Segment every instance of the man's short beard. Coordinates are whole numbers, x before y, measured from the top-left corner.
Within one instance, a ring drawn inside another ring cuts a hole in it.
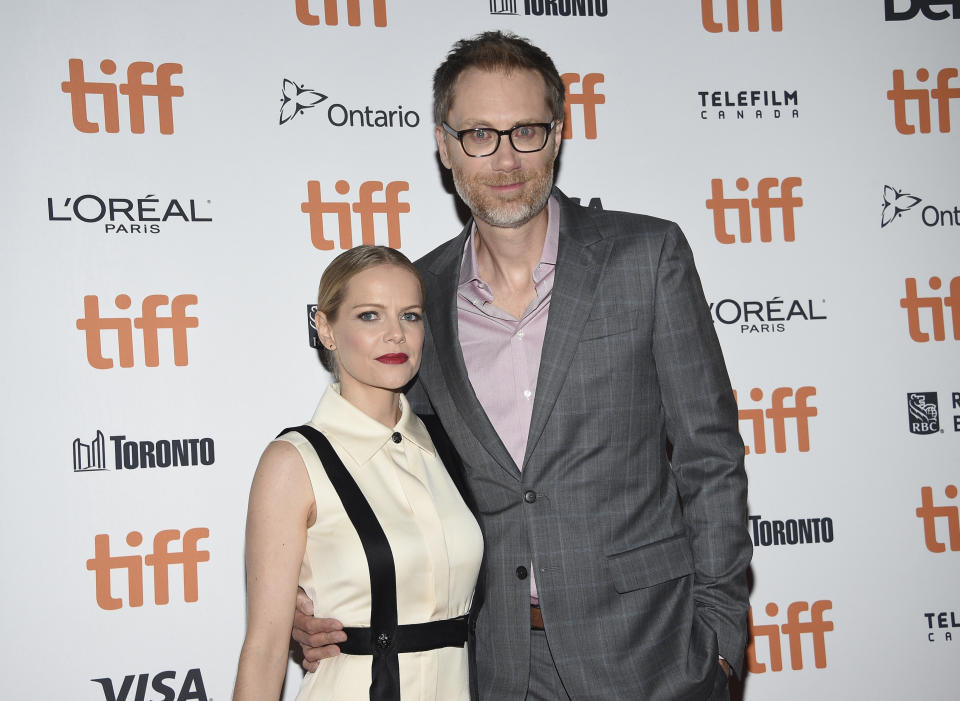
[[[542,170],[536,172],[525,184],[534,188],[526,198],[501,203],[483,194],[483,188],[491,182],[481,184],[474,180],[465,180],[456,167],[451,169],[457,193],[471,211],[475,219],[497,228],[517,228],[526,224],[541,212],[547,204],[551,193],[553,181],[553,161],[549,161]],[[510,176],[504,176],[502,185],[514,182]]]

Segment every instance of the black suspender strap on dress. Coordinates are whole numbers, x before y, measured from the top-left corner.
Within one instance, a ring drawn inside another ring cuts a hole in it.
[[[367,628],[343,628],[349,639],[339,645],[342,653],[372,656],[372,680],[370,690],[370,701],[401,701],[398,653],[428,650],[451,646],[462,647],[467,640],[467,616],[419,624],[398,625],[395,567],[391,548],[384,532],[372,509],[356,483],[325,436],[311,426],[305,425],[286,429],[280,433],[298,432],[311,443],[352,524],[359,535],[368,565],[371,590],[371,626]]]

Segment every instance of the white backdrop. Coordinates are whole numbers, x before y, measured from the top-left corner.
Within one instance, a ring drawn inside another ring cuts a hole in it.
[[[571,83],[570,136],[564,143],[557,181],[568,194],[604,208],[645,212],[679,221],[694,249],[741,408],[757,546],[752,567],[754,644],[743,698],[797,701],[813,698],[953,699],[960,687],[960,496],[960,175],[959,7],[918,1],[741,0],[735,23],[728,2],[524,1],[287,0],[260,4],[37,1],[7,7],[0,36],[2,182],[5,400],[1,459],[9,471],[1,500],[5,698],[153,701],[229,699],[244,628],[243,525],[249,481],[261,450],[279,428],[307,419],[327,380],[309,344],[306,310],[326,262],[364,236],[395,245],[416,259],[462,226],[432,145],[431,74],[455,39],[494,27],[515,31],[549,51]],[[394,126],[362,126],[379,111],[392,114]],[[137,104],[143,102],[143,133],[134,133]],[[769,242],[761,236],[763,212],[770,212]],[[795,542],[814,527],[821,542]]]

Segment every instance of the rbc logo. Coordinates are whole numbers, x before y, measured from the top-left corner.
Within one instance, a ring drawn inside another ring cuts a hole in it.
[[[931,133],[931,98],[937,102],[938,125],[940,133],[949,133],[951,129],[951,100],[960,98],[960,86],[950,86],[951,79],[957,78],[960,73],[956,67],[942,68],[937,74],[937,86],[931,89],[923,88],[906,88],[903,69],[893,69],[893,88],[887,92],[888,99],[893,102],[896,130],[902,134],[909,135],[917,132],[917,124],[908,121],[907,112],[907,101],[916,103],[919,131],[924,134]],[[925,68],[921,68],[916,71],[916,78],[921,83],[926,83],[931,73]]]
[[[353,203],[343,201],[339,202],[324,199],[320,181],[307,181],[307,201],[301,203],[301,211],[308,214],[312,244],[319,250],[333,250],[336,244],[325,236],[324,215],[335,215],[340,248],[346,250],[354,247],[351,211],[359,215],[362,244],[375,244],[374,214],[385,214],[388,246],[398,250],[401,245],[400,214],[410,213],[410,204],[399,200],[399,194],[410,189],[407,181],[395,181],[384,184],[380,181],[366,181],[360,184],[357,201]],[[350,193],[350,184],[344,180],[338,180],[333,187],[340,196]],[[374,202],[374,193],[384,192],[383,202]]]
[[[785,242],[794,242],[796,237],[795,210],[803,205],[803,199],[794,194],[795,189],[803,185],[800,177],[786,177],[781,181],[776,178],[760,178],[757,187],[757,197],[734,198],[725,196],[722,179],[711,179],[711,198],[705,201],[706,208],[713,212],[714,227],[716,240],[723,244],[735,244],[738,237],[727,229],[726,212],[731,210],[737,213],[739,239],[743,244],[752,242],[751,206],[758,213],[760,242],[772,242],[772,211],[778,208],[781,212],[783,227],[783,237]],[[746,193],[750,184],[746,178],[741,177],[736,180],[736,189]],[[779,195],[772,194],[779,187]]]
[[[153,551],[144,557],[138,554],[126,555],[111,555],[110,538],[108,534],[95,535],[95,556],[86,561],[86,569],[95,573],[96,599],[100,608],[106,610],[117,610],[123,607],[123,598],[113,596],[111,585],[112,571],[126,569],[128,602],[129,607],[142,607],[144,600],[144,565],[153,568],[153,581],[154,603],[158,605],[168,605],[170,600],[169,571],[170,565],[181,564],[183,573],[183,593],[185,602],[192,603],[198,601],[198,563],[210,561],[210,551],[198,550],[198,541],[209,537],[209,528],[192,528],[183,533],[182,548],[179,552],[171,552],[168,546],[182,537],[180,531],[175,529],[162,530],[156,534],[153,540]],[[137,531],[128,532],[125,540],[128,546],[135,548],[143,543],[143,535]]]
[[[739,409],[738,413],[739,421],[751,423],[753,437],[753,452],[757,454],[767,453],[765,417],[770,419],[773,429],[775,453],[783,453],[787,451],[786,425],[788,417],[796,422],[796,444],[799,452],[810,452],[810,437],[809,420],[818,414],[817,408],[807,404],[808,400],[817,394],[813,386],[802,386],[795,391],[787,386],[773,389],[770,408]],[[754,388],[750,390],[749,398],[755,402],[763,401],[764,393],[760,388]],[[792,396],[794,406],[787,406],[785,401]],[[750,445],[745,445],[745,454],[749,455],[751,451]]]
[[[944,553],[948,548],[953,552],[960,552],[960,508],[956,505],[934,505],[932,487],[924,486],[921,490],[921,506],[916,509],[916,515],[923,521],[924,537],[926,548],[932,553]],[[939,541],[937,533],[937,519],[946,520],[947,532],[946,543]],[[958,492],[957,486],[950,484],[944,490],[944,494],[948,499],[957,500]]]
[[[604,82],[604,75],[600,73],[589,73],[584,75],[582,79],[582,88],[580,93],[572,92],[571,87],[581,82],[581,77],[579,73],[566,73],[561,76],[565,89],[564,121],[562,133],[562,139],[569,139],[573,137],[572,105],[583,105],[584,135],[586,139],[597,139],[597,122],[596,105],[605,104],[605,96],[595,91],[596,85]]]
[[[119,93],[127,96],[131,132],[135,134],[145,133],[144,116],[144,96],[156,97],[158,106],[159,132],[168,135],[174,133],[173,108],[172,97],[182,97],[184,93],[183,87],[171,85],[172,75],[182,74],[182,65],[177,63],[163,63],[156,66],[156,83],[144,84],[143,77],[154,72],[154,63],[138,61],[130,64],[127,70],[127,82],[119,85]],[[84,133],[95,133],[99,131],[99,124],[88,119],[87,96],[98,93],[102,98],[104,107],[104,128],[107,133],[119,133],[118,86],[111,82],[88,82],[85,78],[83,59],[72,58],[68,60],[69,80],[61,82],[61,90],[71,96],[71,104],[74,127]],[[100,70],[105,75],[113,75],[117,68],[116,63],[108,58],[100,62]]]
[[[746,653],[748,668],[751,673],[758,674],[766,672],[768,663],[771,672],[779,672],[783,670],[783,648],[780,636],[786,636],[790,654],[791,670],[800,670],[804,668],[802,644],[804,635],[809,635],[812,642],[814,666],[817,670],[827,667],[826,646],[825,639],[826,633],[834,630],[834,623],[823,619],[824,612],[832,609],[832,602],[828,600],[819,600],[810,604],[804,601],[799,601],[789,604],[787,610],[787,622],[780,625],[775,622],[767,624],[755,624],[754,619],[754,611],[752,606],[748,615],[750,640]],[[766,638],[769,654],[766,663],[758,661],[757,644],[760,638]],[[768,603],[764,609],[767,616],[772,619],[779,614],[779,606],[775,603]],[[809,611],[809,621],[802,621],[801,616]]]
[[[702,18],[703,27],[710,33],[719,33],[723,31],[723,25],[715,19],[714,0],[701,0]],[[740,31],[739,16],[739,0],[726,0],[728,32],[736,32]],[[758,32],[760,28],[759,17],[759,0],[747,0],[747,24],[749,32]],[[770,0],[771,29],[775,32],[781,32],[783,28],[781,0]]]
[[[907,394],[909,418],[909,432],[919,435],[929,435],[938,433],[940,429],[937,392],[924,392]]]
[[[946,340],[945,315],[944,306],[950,306],[954,340],[960,340],[960,276],[952,279],[949,286],[950,294],[942,298],[938,295],[919,297],[916,278],[905,278],[906,296],[900,299],[900,306],[907,311],[909,333],[912,340],[919,343],[930,342],[931,334],[921,328],[921,309],[929,310],[934,342]],[[937,276],[931,276],[928,282],[930,289],[936,291],[942,288],[942,279]]]
[[[315,26],[320,24],[320,17],[311,13],[309,0],[296,0],[296,11],[298,20],[304,25]],[[323,0],[324,23],[328,26],[337,26],[339,22],[338,5],[340,0]],[[371,0],[374,26],[379,27],[387,27],[386,6],[386,0]],[[361,26],[361,15],[360,0],[347,0],[347,25],[352,26]]]
[[[119,363],[120,367],[127,368],[134,366],[133,338],[133,327],[143,331],[144,364],[148,367],[157,367],[159,363],[159,329],[170,329],[172,334],[174,365],[185,367],[188,363],[187,328],[198,328],[198,318],[186,316],[185,311],[188,306],[196,305],[198,301],[197,295],[187,294],[175,296],[172,301],[165,295],[147,295],[142,304],[142,314],[132,320],[126,317],[100,317],[99,298],[95,295],[85,295],[84,300],[84,316],[76,320],[76,328],[85,333],[87,360],[92,367],[99,369],[111,369],[114,365],[114,360],[103,356],[102,333],[106,330],[117,331]],[[117,309],[126,310],[131,306],[131,298],[125,294],[116,295],[115,302]],[[170,304],[171,316],[158,316],[158,308]]]

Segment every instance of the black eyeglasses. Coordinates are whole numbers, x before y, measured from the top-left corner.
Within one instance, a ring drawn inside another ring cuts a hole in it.
[[[521,124],[505,130],[498,130],[491,128],[476,128],[461,130],[455,130],[445,122],[441,123],[442,128],[449,134],[459,141],[466,155],[473,157],[482,157],[489,156],[496,152],[504,135],[508,136],[509,141],[514,150],[523,153],[528,153],[540,151],[546,146],[549,135],[557,123],[557,119],[547,123]]]

